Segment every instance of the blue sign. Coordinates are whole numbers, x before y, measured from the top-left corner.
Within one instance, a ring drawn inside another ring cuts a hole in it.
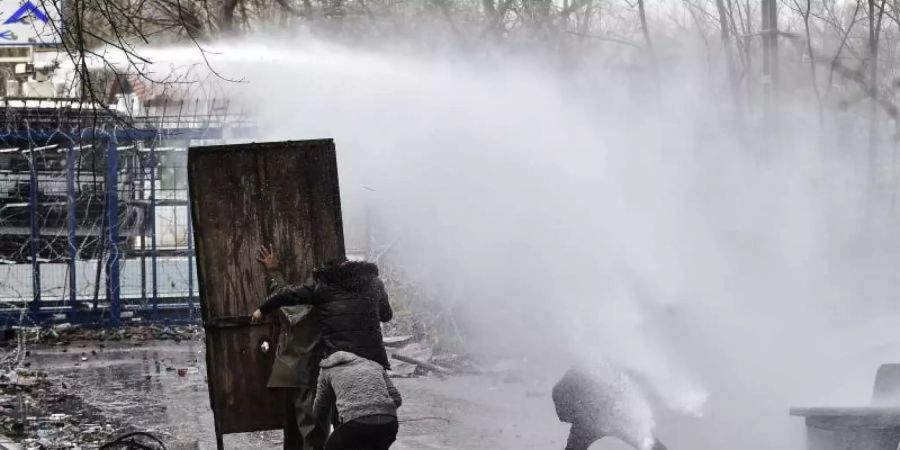
[[[45,23],[49,23],[49,18],[46,13],[30,1],[27,1],[3,23],[5,25],[20,22],[24,18],[32,14],[37,19]]]
[[[9,46],[58,45],[62,43],[62,31],[64,25],[62,15],[62,0],[0,0],[0,47]]]

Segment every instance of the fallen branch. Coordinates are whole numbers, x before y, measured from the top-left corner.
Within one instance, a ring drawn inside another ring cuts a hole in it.
[[[418,365],[430,370],[446,374],[452,374],[455,372],[450,369],[430,363],[422,361],[406,356],[394,353],[390,356],[394,359],[411,364]]]
[[[421,421],[426,420],[437,420],[442,421],[448,424],[452,422],[448,419],[443,417],[431,416],[424,417],[419,417],[415,418],[403,419],[398,420],[398,423],[404,423]]]
[[[383,344],[387,347],[399,347],[404,345],[408,343],[413,339],[413,335],[406,335],[402,336],[389,336],[383,338]]]

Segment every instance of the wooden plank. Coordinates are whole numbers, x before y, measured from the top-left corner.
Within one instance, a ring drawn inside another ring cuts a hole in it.
[[[188,171],[197,256],[198,280],[203,321],[210,325],[235,322],[230,318],[249,315],[265,297],[265,272],[255,258],[259,245],[274,244],[289,280],[302,281],[316,265],[344,254],[344,246],[335,150],[332,140],[316,140],[203,147],[190,148],[188,158]],[[207,326],[207,366],[211,400],[217,434],[237,433],[281,428],[282,403],[278,393],[265,388],[274,352],[263,353],[259,348],[263,341],[269,341],[273,349],[277,330],[275,325],[245,325],[234,323],[226,327]]]
[[[272,325],[265,326],[231,327],[207,331],[207,373],[217,432],[223,434],[268,430],[282,428],[282,392],[265,388],[274,358],[274,351],[278,326]],[[272,350],[265,353],[260,350],[263,341],[269,341]]]

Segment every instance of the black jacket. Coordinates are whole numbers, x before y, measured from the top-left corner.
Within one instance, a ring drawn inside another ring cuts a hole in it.
[[[380,322],[390,321],[393,315],[384,286],[378,276],[378,268],[374,263],[349,261],[338,265],[329,266],[316,270],[313,282],[302,285],[284,285],[273,291],[260,309],[264,314],[268,314],[283,306],[306,304],[312,305],[317,309],[326,356],[338,351],[346,351],[379,363],[386,369],[390,368],[381,333]]]
[[[572,435],[599,439],[605,436],[613,436],[627,443],[636,449],[665,450],[666,448],[653,434],[653,407],[641,382],[641,378],[624,369],[608,364],[577,365],[568,371],[552,389],[552,398],[560,421],[573,424],[571,431]]]

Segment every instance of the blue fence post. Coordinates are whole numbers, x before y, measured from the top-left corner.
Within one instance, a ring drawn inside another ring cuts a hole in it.
[[[38,260],[38,250],[39,226],[37,210],[38,206],[39,190],[37,175],[35,151],[33,145],[29,145],[29,163],[30,171],[29,194],[29,221],[30,231],[29,248],[32,267],[32,279],[33,297],[29,307],[30,312],[35,320],[40,310],[41,298],[41,275],[40,264]]]
[[[117,143],[114,136],[110,136],[107,141],[106,180],[106,203],[108,255],[106,269],[107,279],[106,294],[110,307],[110,325],[119,327],[121,319],[119,249],[118,243],[119,239],[118,194],[118,156]]]
[[[141,225],[140,248],[140,255],[139,259],[140,263],[141,295],[141,314],[146,313],[145,309],[148,301],[147,290],[147,270],[146,266],[147,260],[146,256],[147,246],[146,239],[147,235],[148,219],[145,213],[144,219]],[[146,196],[144,192],[146,187],[145,172],[145,167],[141,165],[141,171],[139,180],[140,184],[141,199],[144,200]]]
[[[191,323],[194,318],[194,314],[193,283],[194,279],[193,275],[194,269],[194,258],[192,222],[190,211],[190,206],[188,206],[187,235],[187,245],[188,267],[188,306],[189,312],[188,319]]]
[[[156,188],[157,162],[155,145],[151,145],[149,161],[150,171],[150,201],[148,218],[150,222],[151,256],[151,279],[153,310],[153,321],[159,320],[158,303],[157,250],[156,208]]]
[[[75,179],[76,173],[75,169],[76,159],[75,154],[76,150],[74,146],[68,149],[66,157],[67,183],[67,214],[68,236],[68,265],[69,299],[70,307],[69,320],[76,323],[78,319],[78,307],[76,295],[76,265],[77,253],[76,230],[77,226],[76,209],[76,183]]]

